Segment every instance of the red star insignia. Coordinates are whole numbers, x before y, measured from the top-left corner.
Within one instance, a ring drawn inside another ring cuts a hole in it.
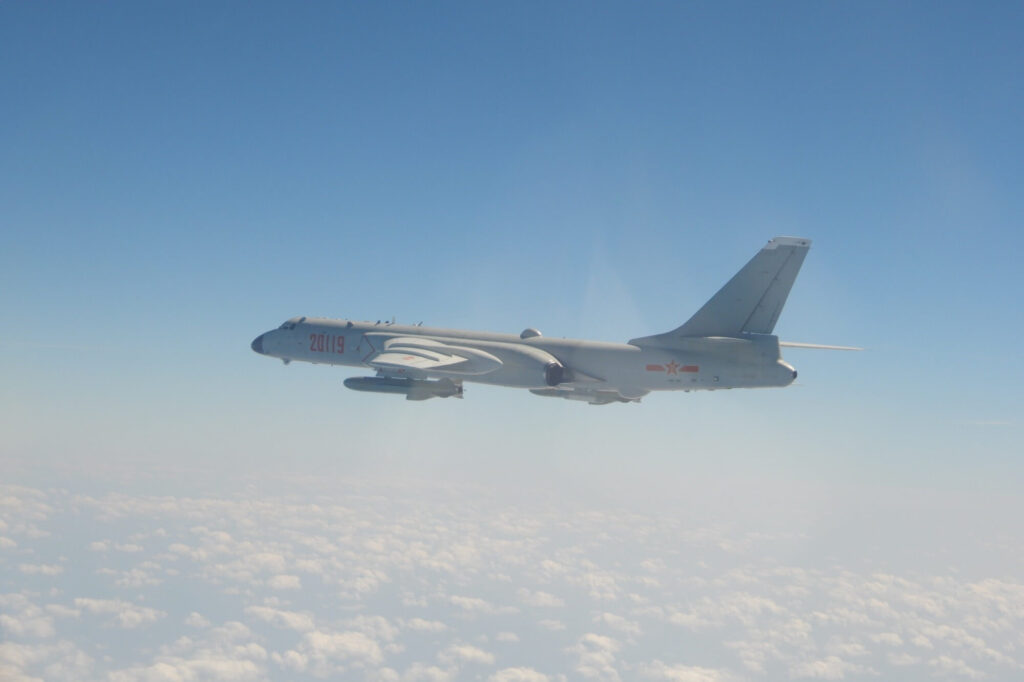
[[[673,360],[669,363],[665,365],[668,374],[672,375],[677,374],[680,365]]]

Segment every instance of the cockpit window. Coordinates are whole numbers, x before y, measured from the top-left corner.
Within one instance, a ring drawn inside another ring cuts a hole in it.
[[[305,317],[300,318],[296,317],[288,320],[281,325],[278,329],[286,330],[290,330],[295,328],[297,324],[303,322],[305,319]]]

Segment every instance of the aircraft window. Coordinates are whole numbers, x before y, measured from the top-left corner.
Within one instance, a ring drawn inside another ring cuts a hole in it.
[[[291,318],[282,324],[278,329],[286,330],[290,330],[296,327],[298,322],[302,322],[305,318],[300,319],[296,318]]]

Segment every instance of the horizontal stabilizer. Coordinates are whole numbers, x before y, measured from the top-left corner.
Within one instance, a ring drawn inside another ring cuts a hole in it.
[[[812,349],[836,350],[845,351],[861,351],[865,349],[859,347],[855,347],[832,345],[813,344],[794,342],[786,342],[780,341],[778,346],[786,347]]]

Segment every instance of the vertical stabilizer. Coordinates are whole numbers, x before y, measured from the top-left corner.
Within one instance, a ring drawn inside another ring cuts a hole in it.
[[[762,249],[687,322],[671,333],[682,336],[734,336],[744,333],[770,334],[773,330],[811,243],[809,239],[789,237],[775,237]]]
[[[790,237],[775,237],[763,248],[696,313],[683,325],[666,335],[675,337],[736,336],[743,334],[771,334],[811,244],[810,239]]]

